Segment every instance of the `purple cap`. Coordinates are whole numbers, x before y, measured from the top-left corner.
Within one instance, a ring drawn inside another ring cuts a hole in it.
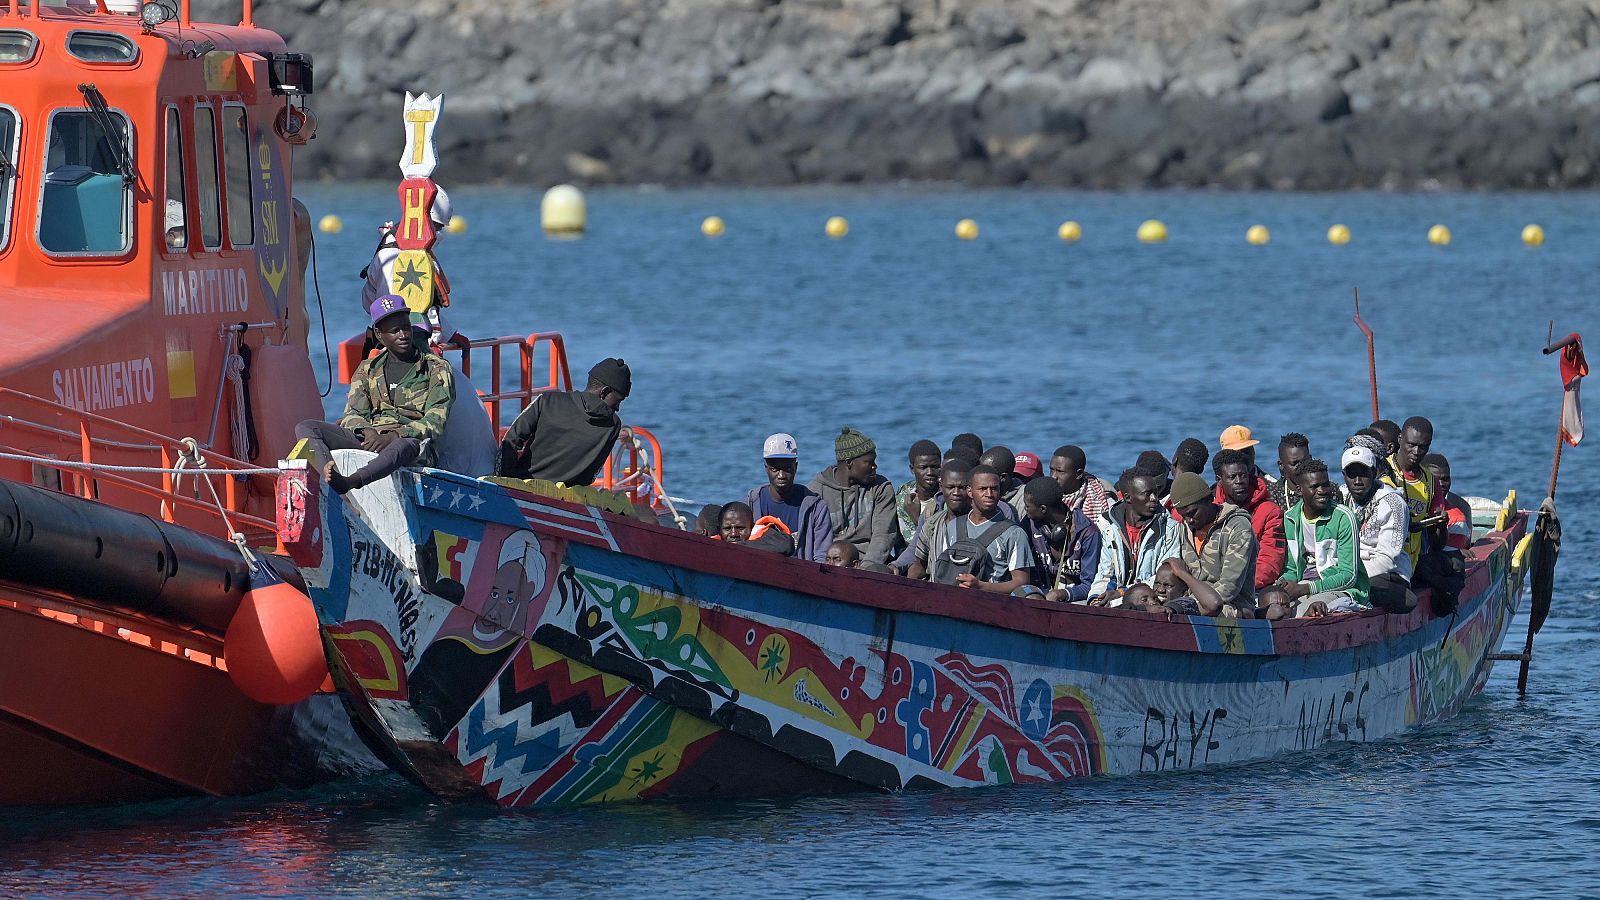
[[[396,313],[404,312],[409,313],[406,301],[400,296],[393,294],[386,294],[376,298],[369,307],[369,311],[371,318],[371,324],[377,324],[380,320]]]

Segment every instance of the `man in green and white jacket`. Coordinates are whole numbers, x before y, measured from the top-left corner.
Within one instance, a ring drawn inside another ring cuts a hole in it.
[[[1339,491],[1330,479],[1326,464],[1319,459],[1310,459],[1300,464],[1295,476],[1301,499],[1285,513],[1284,527],[1288,550],[1285,572],[1280,579],[1295,605],[1296,616],[1320,616],[1330,613],[1355,612],[1370,608],[1368,578],[1360,556],[1360,528],[1354,511],[1339,502]]]

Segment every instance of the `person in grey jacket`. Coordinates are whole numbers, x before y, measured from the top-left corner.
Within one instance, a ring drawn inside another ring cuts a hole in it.
[[[794,482],[798,461],[797,445],[794,438],[786,433],[778,433],[767,438],[763,447],[763,459],[769,484],[750,490],[744,501],[754,512],[756,518],[771,516],[783,522],[795,544],[795,557],[818,562],[826,562],[829,547],[834,541],[833,527],[829,509],[816,492]]]
[[[823,470],[808,486],[825,500],[833,526],[834,537],[855,544],[864,564],[885,565],[893,553],[898,535],[898,521],[895,505],[895,490],[890,481],[877,473],[875,444],[863,434],[846,426],[835,440],[836,464]]]

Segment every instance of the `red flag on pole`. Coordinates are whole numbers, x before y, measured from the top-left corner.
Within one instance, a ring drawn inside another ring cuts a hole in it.
[[[1583,422],[1579,394],[1580,381],[1589,371],[1582,349],[1581,340],[1577,332],[1569,335],[1571,343],[1560,351],[1560,372],[1564,387],[1564,395],[1561,430],[1563,439],[1575,447],[1583,438]]]

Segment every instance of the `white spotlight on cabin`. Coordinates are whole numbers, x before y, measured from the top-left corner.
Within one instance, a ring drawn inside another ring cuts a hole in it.
[[[549,188],[544,195],[540,206],[542,228],[548,235],[573,235],[582,233],[586,226],[586,203],[582,192],[572,185],[562,184]]]

